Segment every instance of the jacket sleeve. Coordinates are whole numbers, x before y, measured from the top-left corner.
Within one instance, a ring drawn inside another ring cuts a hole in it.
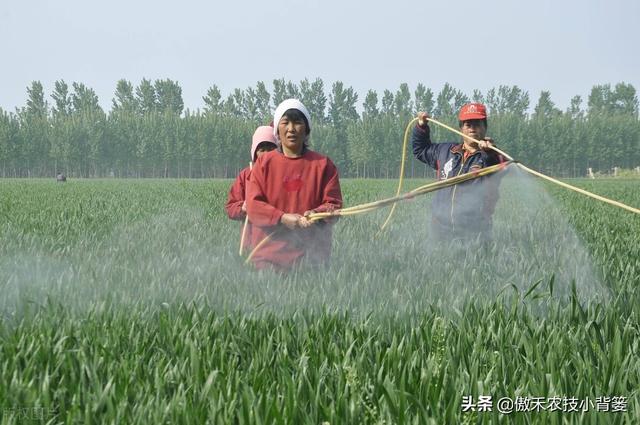
[[[273,226],[279,224],[281,218],[284,212],[267,203],[266,186],[266,180],[264,162],[259,159],[254,165],[253,170],[247,184],[247,212],[251,223],[260,226]]]
[[[411,141],[414,156],[420,161],[427,164],[434,169],[437,169],[437,153],[438,145],[431,142],[430,135],[430,130],[428,125],[423,128],[417,125],[416,125],[412,132]]]
[[[490,166],[505,162],[505,158],[503,156],[492,150],[488,150],[490,151],[482,151],[486,158],[485,161],[486,166]]]
[[[228,199],[225,205],[225,209],[229,218],[233,220],[243,220],[247,214],[242,210],[242,206],[245,201],[245,194],[246,184],[245,177],[242,171],[236,178],[229,191],[228,195]]]
[[[322,204],[313,209],[317,212],[330,212],[342,208],[342,197],[337,167],[333,163],[330,159],[327,159],[327,164],[323,172],[322,185],[321,189],[323,194],[322,199]]]

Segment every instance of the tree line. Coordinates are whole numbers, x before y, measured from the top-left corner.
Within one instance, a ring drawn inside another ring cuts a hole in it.
[[[403,83],[397,90],[367,91],[362,100],[353,88],[337,80],[328,91],[322,79],[298,81],[273,80],[271,93],[263,81],[245,89],[234,89],[225,99],[215,84],[203,95],[204,109],[193,111],[185,109],[180,84],[169,79],[152,81],[144,79],[136,86],[126,80],[118,80],[110,111],[104,111],[94,90],[81,83],[56,80],[52,93],[46,97],[42,84],[35,80],[27,89],[27,103],[13,112],[0,109],[0,176],[5,177],[48,177],[61,172],[71,177],[234,177],[240,169],[248,165],[251,136],[256,127],[270,122],[275,106],[288,97],[299,98],[308,108],[312,117],[311,148],[333,158],[343,177],[397,177],[405,126],[418,111],[424,111],[457,129],[456,113],[463,104],[472,101],[486,103],[489,113],[488,134],[495,139],[499,147],[524,163],[543,172],[562,177],[584,176],[588,168],[605,173],[613,167],[632,168],[640,166],[640,124],[638,118],[638,100],[635,88],[627,83],[594,85],[585,103],[580,95],[573,97],[567,110],[557,108],[548,91],[542,91],[530,113],[530,95],[517,86],[500,86],[483,93],[476,89],[469,95],[447,84],[437,93],[420,83],[413,90]],[[433,172],[411,157],[407,167],[407,177],[433,176]],[[432,126],[433,141],[454,141],[459,136]]]

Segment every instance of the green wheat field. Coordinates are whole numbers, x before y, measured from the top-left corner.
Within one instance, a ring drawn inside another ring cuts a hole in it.
[[[223,211],[230,180],[73,180],[61,185],[52,180],[0,180],[0,423],[131,424],[464,424],[488,423],[545,424],[640,424],[640,216],[543,184],[512,170],[503,178],[491,243],[432,240],[429,225],[431,194],[399,205],[387,231],[377,234],[388,210],[342,219],[334,226],[333,259],[328,269],[299,268],[286,275],[251,269],[238,254],[240,223],[230,221]],[[640,207],[640,180],[570,180],[571,184]],[[343,180],[345,207],[392,196],[397,182],[386,180]],[[416,180],[406,182],[407,190],[426,182]]]

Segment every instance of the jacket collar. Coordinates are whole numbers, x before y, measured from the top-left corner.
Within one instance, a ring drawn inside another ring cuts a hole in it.
[[[450,152],[453,153],[455,153],[462,154],[464,150],[463,147],[464,146],[461,142],[460,144],[454,145],[450,148]]]
[[[464,150],[464,145],[465,144],[461,143],[460,144],[454,145],[450,148],[450,152],[456,154],[464,155],[465,149]],[[477,149],[475,153],[469,154],[469,157],[473,156],[477,154],[482,153],[482,149]]]

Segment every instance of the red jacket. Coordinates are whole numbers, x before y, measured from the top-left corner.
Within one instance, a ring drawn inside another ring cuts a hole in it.
[[[225,205],[225,209],[229,218],[233,220],[243,220],[240,232],[240,238],[242,238],[242,232],[244,228],[244,220],[247,214],[242,210],[242,206],[246,199],[246,193],[247,185],[251,172],[251,167],[246,167],[240,171],[229,191],[227,203]],[[252,227],[251,223],[247,222],[244,238],[243,248],[250,250],[251,248],[251,237]]]
[[[290,230],[279,222],[284,213],[293,213],[302,214],[310,209],[318,212],[329,211],[342,208],[342,197],[337,168],[329,158],[306,149],[300,158],[289,158],[279,151],[272,151],[261,156],[255,164],[248,184],[247,197],[247,210],[253,229],[251,243],[255,247],[262,239],[276,231],[270,240],[254,253],[253,261],[258,269],[270,265],[283,269],[289,268],[305,256],[313,263],[323,263],[330,257],[332,236],[331,231],[332,225],[324,222],[317,222],[309,228]]]
[[[225,209],[230,219],[235,220],[244,220],[246,213],[242,211],[242,206],[246,199],[246,195],[247,181],[251,173],[251,167],[247,167],[242,169],[236,178],[229,191],[227,203],[225,205]]]

